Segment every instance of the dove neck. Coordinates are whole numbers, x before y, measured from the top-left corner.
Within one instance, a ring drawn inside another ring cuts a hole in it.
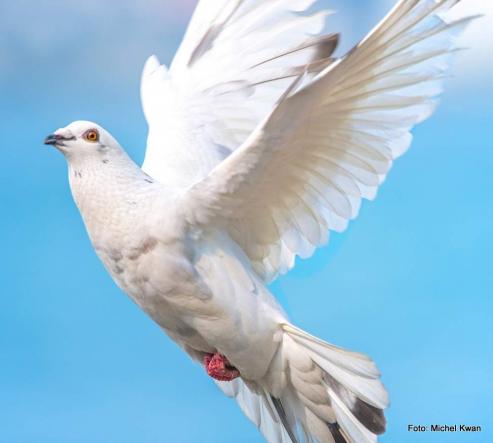
[[[110,152],[105,157],[89,156],[69,159],[69,178],[71,190],[75,201],[89,230],[98,229],[103,225],[121,222],[118,218],[123,213],[128,214],[137,210],[139,206],[153,194],[156,194],[156,188],[157,184],[132,161],[123,150],[119,152]]]

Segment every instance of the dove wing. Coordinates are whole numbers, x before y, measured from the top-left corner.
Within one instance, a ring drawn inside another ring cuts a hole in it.
[[[164,183],[183,189],[205,177],[217,164],[239,147],[271,109],[293,79],[303,71],[318,73],[332,61],[330,57],[337,45],[337,35],[320,36],[324,28],[328,11],[313,13],[309,10],[316,0],[200,0],[183,41],[168,71],[153,55],[147,62],[142,75],[141,95],[144,112],[150,128],[143,170]]]
[[[204,179],[190,188],[183,198],[187,219],[193,226],[214,224],[225,226],[232,238],[244,249],[258,272],[268,282],[293,267],[296,256],[309,257],[316,247],[327,242],[329,231],[343,231],[351,220],[357,216],[362,198],[373,199],[395,160],[407,150],[411,143],[413,126],[429,116],[434,108],[434,99],[441,91],[441,80],[448,66],[449,55],[455,50],[455,37],[471,18],[448,22],[445,15],[459,0],[402,0],[368,36],[342,59],[328,67],[307,86],[287,93],[272,112],[238,150],[221,163]]]

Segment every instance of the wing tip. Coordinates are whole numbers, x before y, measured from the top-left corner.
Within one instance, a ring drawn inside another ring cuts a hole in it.
[[[157,56],[153,54],[147,59],[144,65],[143,72],[143,77],[148,76],[146,75],[151,75],[154,73],[162,66]]]

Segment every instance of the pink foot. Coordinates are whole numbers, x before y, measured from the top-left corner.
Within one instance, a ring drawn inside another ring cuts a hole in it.
[[[232,366],[226,357],[218,353],[213,354],[205,354],[203,361],[207,374],[211,377],[217,380],[222,381],[231,381],[241,376],[239,372],[234,366]]]

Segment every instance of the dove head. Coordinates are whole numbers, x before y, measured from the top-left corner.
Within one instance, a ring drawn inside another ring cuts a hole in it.
[[[110,156],[114,153],[121,153],[122,149],[116,140],[112,137],[110,133],[100,126],[94,123],[87,121],[76,121],[63,128],[59,129],[45,139],[44,143],[55,147],[64,154],[68,161],[75,161],[85,159],[95,159]]]

